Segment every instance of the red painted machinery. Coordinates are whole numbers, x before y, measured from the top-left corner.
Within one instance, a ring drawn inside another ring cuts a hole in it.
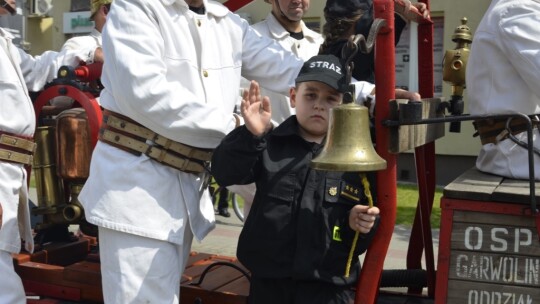
[[[57,78],[45,87],[36,99],[34,104],[37,122],[35,137],[38,148],[36,154],[33,168],[35,177],[38,196],[38,206],[32,210],[35,215],[43,215],[43,221],[36,226],[34,230],[38,233],[37,244],[44,243],[52,239],[58,241],[59,230],[67,231],[67,226],[71,224],[79,224],[82,231],[90,235],[96,235],[95,229],[84,220],[84,211],[77,197],[89,173],[89,165],[92,150],[96,143],[102,118],[101,108],[96,100],[99,93],[98,81],[101,74],[102,63],[95,63],[90,65],[82,65],[76,68],[64,66],[59,69]],[[60,233],[64,239],[69,236],[65,233]]]

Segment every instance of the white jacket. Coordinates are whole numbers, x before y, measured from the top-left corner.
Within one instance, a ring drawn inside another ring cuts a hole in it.
[[[493,0],[475,32],[467,69],[467,98],[470,114],[477,115],[520,113],[530,115],[540,113],[540,0]],[[482,148],[477,159],[476,165],[479,170],[512,178],[523,179],[529,179],[527,150],[517,145],[508,138],[497,144],[485,144]],[[535,154],[535,171],[536,179],[540,181],[540,157]],[[540,149],[539,132],[535,130],[534,146]],[[526,132],[518,134],[518,138],[526,143]]]
[[[259,81],[262,85],[278,92],[287,93],[303,63],[270,39],[261,38],[246,22],[219,3],[205,0],[206,13],[200,16],[191,11],[183,0],[115,0],[112,5],[103,33],[104,68],[101,80],[105,88],[99,96],[103,107],[127,116],[160,134],[179,142],[202,148],[214,148],[235,125],[232,113],[239,95],[240,75]],[[195,237],[200,240],[214,227],[214,211],[207,192],[202,189],[203,176],[185,173],[160,164],[143,156],[137,157],[99,141],[93,153],[90,175],[79,197],[85,208],[88,222],[111,229],[181,244],[188,218]]]
[[[0,27],[0,131],[32,137],[36,127],[34,109],[27,90],[40,91],[46,83],[54,78],[60,66],[65,65],[77,65],[80,60],[86,60],[93,57],[93,49],[84,49],[76,52],[66,51],[61,53],[51,52],[46,52],[39,56],[33,57],[27,54],[12,43],[13,36]],[[17,253],[21,250],[21,236],[26,242],[26,250],[33,251],[33,243],[28,204],[27,175],[23,165],[7,162],[0,160],[0,203],[3,209],[2,225],[0,229],[0,250]]]
[[[290,51],[300,58],[305,61],[318,54],[320,45],[324,42],[322,35],[306,27],[302,20],[301,25],[304,38],[300,40],[293,38],[290,34],[270,12],[265,20],[257,23],[252,26],[260,35],[273,39],[286,49]],[[263,87],[261,90],[261,95],[269,97],[272,103],[272,120],[279,124],[291,115],[295,113],[294,109],[290,107],[289,94],[280,94]],[[249,81],[243,78],[242,83],[242,88],[249,88]]]

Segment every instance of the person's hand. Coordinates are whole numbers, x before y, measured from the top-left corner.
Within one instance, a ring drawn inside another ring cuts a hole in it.
[[[414,101],[420,101],[421,99],[421,98],[420,94],[416,92],[412,92],[401,89],[396,89],[395,92],[395,98],[398,99],[406,99]]]
[[[270,101],[267,95],[263,98],[260,94],[259,84],[255,81],[251,81],[249,90],[244,90],[240,110],[247,128],[254,136],[261,136],[272,129],[271,120],[271,110]]]
[[[16,14],[16,1],[14,0],[1,0],[0,3],[0,15],[3,15],[7,13],[14,15]]]
[[[93,62],[102,62],[104,61],[102,48],[101,47],[97,47],[94,52],[94,55]]]
[[[380,212],[379,208],[375,207],[371,207],[363,205],[356,205],[350,210],[349,217],[349,225],[352,230],[362,233],[369,233],[371,229],[374,225],[376,217]]]
[[[414,2],[416,3],[412,3],[412,6],[416,8],[421,15],[426,19],[428,19],[430,18],[430,14],[426,4],[421,2]]]
[[[401,6],[396,6],[396,13],[400,15],[403,19],[407,21],[416,19],[416,13],[418,13],[424,17],[424,18],[428,19],[430,18],[429,9],[428,11],[427,6],[425,3],[419,2],[411,3],[411,1],[407,0],[401,0],[401,1],[404,5],[403,9]]]

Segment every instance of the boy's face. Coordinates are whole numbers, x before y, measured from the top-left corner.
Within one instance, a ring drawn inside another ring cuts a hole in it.
[[[327,132],[329,121],[329,113],[330,109],[340,104],[344,95],[337,90],[321,82],[313,81],[299,82],[296,88],[291,88],[290,97],[291,107],[296,108],[296,115],[300,128],[300,135],[307,141],[321,143]]]

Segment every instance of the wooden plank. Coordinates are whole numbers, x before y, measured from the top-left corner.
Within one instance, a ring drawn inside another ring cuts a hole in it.
[[[513,220],[507,216],[496,214],[490,214],[492,222],[488,224],[475,223],[472,216],[467,219],[471,222],[458,222],[454,221],[451,236],[451,251],[456,250],[468,250],[477,253],[486,253],[505,254],[509,256],[535,256],[540,264],[540,243],[535,220],[532,216],[513,216]],[[477,216],[485,222],[488,216],[477,212],[473,212]]]
[[[530,189],[528,180],[517,180],[506,178],[500,176],[484,173],[473,167],[465,172],[444,188],[443,195],[448,198],[470,200],[509,203],[514,203],[528,205],[530,202]],[[540,193],[536,192],[536,202],[540,201]],[[540,189],[540,182],[535,182],[535,189]]]
[[[389,153],[399,153],[413,149],[417,147],[433,141],[444,136],[445,134],[444,123],[439,123],[435,124],[403,125],[389,128]],[[438,113],[437,110],[441,102],[440,98],[429,98],[420,100],[421,106],[421,119],[436,118],[440,118],[444,116],[443,112]],[[400,120],[400,104],[405,105],[409,104],[408,100],[397,99],[389,101],[390,120]]]
[[[239,295],[247,297],[249,294],[250,282],[247,277],[243,276],[241,276],[241,277],[233,281],[228,283],[217,289],[215,290],[217,291],[225,293],[230,293]]]
[[[36,294],[49,296],[67,300],[78,301],[82,300],[81,293],[79,288],[68,287],[61,285],[50,284],[49,282],[36,281],[28,280],[22,280],[25,291],[29,291]]]
[[[100,265],[99,263],[83,261],[65,267],[64,272],[64,279],[67,281],[71,281],[80,283],[84,284],[101,286],[101,280]]]
[[[203,253],[194,252],[191,252],[186,263],[186,268],[192,265],[198,261],[203,260],[209,259],[217,255],[213,254]]]
[[[27,299],[27,304],[62,304],[62,302],[58,300],[52,299],[41,299],[37,300],[31,299]]]
[[[450,259],[450,264],[449,279],[454,279],[468,281],[472,284],[479,282],[488,283],[494,285],[500,284],[520,286],[534,288],[540,288],[540,256],[530,256],[510,255],[502,253],[495,253],[468,251],[453,250]]]
[[[192,303],[215,304],[247,304],[247,299],[245,296],[228,294],[220,292],[213,291],[209,291],[204,289],[190,286],[186,286],[182,285],[180,293],[181,299],[180,303]]]
[[[494,192],[492,198],[495,201],[515,203],[524,204],[530,204],[530,188],[529,181],[525,180],[504,179]],[[540,194],[538,193],[540,188],[540,182],[535,182],[535,194],[537,205],[538,207],[538,202],[540,202]]]
[[[23,263],[29,262],[31,261],[31,257],[29,253],[20,253],[18,254],[12,254],[14,265],[22,264]]]
[[[199,287],[209,290],[215,290],[243,276],[241,272],[234,268],[226,265],[221,265],[214,268],[207,272],[205,277]],[[239,266],[239,262],[231,263],[231,264]]]
[[[93,258],[93,261],[80,261],[64,267],[50,264],[31,262],[31,255],[27,254],[13,255],[15,268],[25,285],[26,290],[30,292],[34,291],[38,295],[52,297],[58,299],[89,301],[93,303],[103,303],[101,283],[99,258]],[[192,280],[198,278],[207,267],[217,262],[225,262],[232,263],[240,268],[245,269],[235,257],[222,256],[204,253],[191,252],[181,286],[181,303],[232,304],[246,304],[249,291],[249,281],[241,272],[234,268],[218,265],[214,268],[210,269],[201,287],[189,285]],[[42,253],[38,258],[42,260],[46,253]],[[59,253],[67,248],[61,246],[62,250],[58,249]]]
[[[453,219],[454,223],[459,222],[467,223],[490,224],[495,224],[505,226],[511,226],[516,225],[516,220],[519,221],[519,227],[526,227],[535,228],[536,226],[535,219],[530,216],[518,216],[519,219],[516,219],[516,215],[502,214],[498,214],[483,212],[475,212],[469,211],[455,210],[453,215]]]
[[[199,254],[195,255],[191,261],[186,267],[182,275],[181,284],[189,281],[193,281],[197,280],[205,269],[210,266],[219,261],[224,262],[237,262],[237,259],[235,257],[231,257],[206,254],[202,253],[204,254]],[[217,268],[222,266],[216,266]]]
[[[223,262],[230,263],[244,270],[246,269],[235,257],[217,256],[213,256],[206,260],[201,260],[197,262],[192,266],[186,269],[184,275],[190,277],[190,281],[186,281],[181,284],[181,296],[182,302],[191,303],[224,304],[243,304],[247,303],[247,296],[249,292],[249,282],[245,276],[237,269],[225,265],[215,264],[217,262]],[[207,273],[199,286],[190,285],[192,283],[199,283],[203,271],[208,269]]]
[[[473,167],[465,172],[444,188],[443,195],[448,198],[469,200],[486,201],[492,201],[492,195],[503,180],[503,177],[484,173]]]
[[[52,243],[44,246],[41,249],[30,255],[30,260],[34,262],[56,265],[65,266],[85,259],[89,250],[89,241],[85,239],[79,239],[73,242],[62,242]]]
[[[81,300],[102,303],[103,299],[102,295],[101,284],[87,284],[65,279],[64,267],[40,263],[29,262],[17,265],[16,269],[23,282],[26,291],[33,292],[40,295],[61,299],[72,300]]]
[[[464,281],[450,280],[449,284],[447,304],[480,303],[490,304],[493,303],[507,303],[516,304],[521,303],[525,304],[530,303],[540,303],[540,288],[525,288],[523,287],[499,284],[472,283],[468,281]]]
[[[39,278],[39,280],[49,280],[54,281],[62,279],[64,267],[60,266],[52,265],[41,263],[30,262],[26,262],[15,266],[16,271],[21,278],[27,278],[30,280],[33,278]],[[46,275],[46,277],[42,276]]]
[[[194,252],[191,252],[187,262],[186,265],[184,272],[181,276],[180,283],[182,284],[187,283],[193,280],[194,278],[199,276],[202,270],[196,270],[192,269],[187,272],[186,274],[186,270],[192,267],[201,263],[201,261],[210,261],[211,258],[215,256],[216,255],[211,254]]]

